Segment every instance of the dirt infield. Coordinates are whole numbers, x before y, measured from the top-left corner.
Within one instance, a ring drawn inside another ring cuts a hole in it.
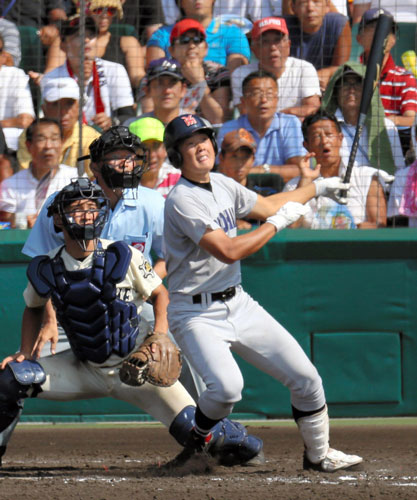
[[[263,466],[229,468],[215,465],[208,470],[187,470],[183,475],[176,473],[165,474],[159,465],[173,458],[180,448],[162,427],[125,426],[119,423],[116,427],[72,428],[33,426],[19,426],[11,441],[0,472],[0,499],[34,499],[51,500],[55,499],[134,500],[246,500],[250,499],[263,500],[327,500],[331,499],[344,500],[408,500],[417,499],[417,427],[413,425],[378,426],[374,425],[341,427],[332,426],[332,442],[334,447],[362,455],[365,460],[361,470],[338,472],[331,474],[302,471],[302,443],[295,427],[285,427],[264,425],[249,429],[264,440],[266,462]]]

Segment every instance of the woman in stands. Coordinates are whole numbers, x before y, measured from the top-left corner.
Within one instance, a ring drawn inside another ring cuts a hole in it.
[[[88,15],[93,18],[97,26],[97,57],[121,64],[125,67],[128,73],[132,87],[137,88],[144,74],[145,49],[140,44],[136,36],[126,36],[124,28],[131,25],[124,26],[120,34],[115,30],[111,32],[110,27],[115,17],[119,20],[123,18],[123,12],[122,5],[120,0],[92,0],[87,3],[88,7]],[[65,61],[65,56],[60,47],[60,41],[59,39],[53,43],[48,51],[45,72],[48,72],[64,63]]]

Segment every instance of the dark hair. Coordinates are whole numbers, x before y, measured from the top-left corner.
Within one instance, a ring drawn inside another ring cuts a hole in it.
[[[264,78],[268,78],[272,79],[275,83],[278,86],[276,77],[271,73],[271,72],[263,70],[260,69],[249,74],[245,77],[242,83],[242,93],[244,93],[249,83],[254,79]]]
[[[36,130],[39,125],[48,124],[46,125],[52,124],[57,126],[59,130],[61,139],[63,138],[63,133],[62,128],[60,124],[57,120],[49,118],[44,117],[36,120],[26,129],[26,140],[31,143],[33,139],[33,136]]]
[[[336,117],[332,114],[323,109],[319,109],[318,111],[305,117],[302,124],[302,130],[303,136],[305,141],[307,141],[308,135],[308,128],[315,123],[322,120],[328,120],[332,121],[335,125],[339,133],[341,132],[341,128],[339,123]]]

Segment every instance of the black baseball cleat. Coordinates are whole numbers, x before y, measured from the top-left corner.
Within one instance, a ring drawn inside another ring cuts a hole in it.
[[[170,468],[175,468],[184,466],[187,462],[194,458],[200,457],[207,460],[211,459],[209,452],[210,442],[212,438],[211,432],[206,438],[197,434],[192,430],[184,448],[175,458],[167,463],[165,467]]]
[[[353,470],[363,461],[362,457],[355,455],[348,455],[340,451],[330,448],[329,449],[326,456],[322,461],[317,464],[311,463],[304,452],[303,461],[303,470],[314,470],[324,472],[333,472],[344,469],[349,469]]]
[[[0,468],[2,465],[2,458],[6,451],[6,446],[0,446]]]

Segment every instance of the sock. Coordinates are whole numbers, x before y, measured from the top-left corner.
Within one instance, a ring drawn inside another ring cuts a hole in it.
[[[196,424],[194,430],[196,434],[206,438],[210,433],[210,431],[221,419],[214,420],[204,415],[198,405],[197,406],[195,414],[195,420]]]

